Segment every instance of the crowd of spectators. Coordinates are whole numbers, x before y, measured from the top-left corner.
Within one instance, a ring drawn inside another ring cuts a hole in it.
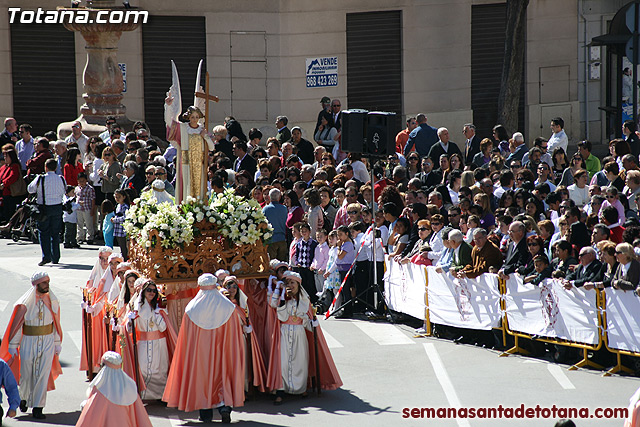
[[[635,144],[640,144],[633,121],[624,123],[626,139],[611,140],[608,155],[601,160],[592,153],[592,143],[582,140],[570,152],[562,118],[552,119],[550,138],[538,137],[528,145],[520,131],[510,135],[502,125],[496,125],[491,136],[481,139],[472,123],[463,126],[459,143],[454,142],[449,129],[430,126],[424,113],[407,119],[407,127],[396,136],[396,151],[383,158],[371,159],[341,150],[341,101],[324,97],[313,136],[314,143],[304,138],[302,128],[290,125],[287,116],[277,116],[275,137],[265,138],[259,129],[250,129],[247,137],[240,123],[231,116],[211,130],[215,148],[209,155],[208,181],[211,194],[232,186],[239,195],[257,200],[275,231],[268,248],[271,258],[290,263],[302,275],[303,285],[322,311],[332,299],[335,282],[343,279],[354,263],[349,292],[343,292],[346,318],[356,311],[381,311],[374,303],[373,271],[380,268],[385,253],[398,262],[432,265],[457,277],[475,277],[490,270],[504,276],[518,274],[535,285],[547,277],[563,278],[565,286],[608,287],[638,292],[640,266],[635,252],[640,252],[640,223],[638,219],[640,176]],[[136,122],[130,132],[124,132],[111,116],[106,121],[107,130],[99,136],[85,137],[80,122],[74,122],[72,135],[61,141],[52,133],[37,138],[31,135],[32,127],[9,118],[0,136],[4,161],[0,169],[0,187],[2,191],[1,232],[5,232],[23,195],[14,194],[15,183],[22,177],[27,184],[44,171],[46,160],[55,159],[57,174],[63,176],[67,189],[64,206],[70,206],[70,221],[75,221],[75,240],[69,236],[68,248],[105,239],[104,230],[114,233],[109,239],[127,248],[121,224],[129,205],[156,180],[162,181],[167,192],[174,194],[176,149],[160,139],[151,136],[146,123]]]

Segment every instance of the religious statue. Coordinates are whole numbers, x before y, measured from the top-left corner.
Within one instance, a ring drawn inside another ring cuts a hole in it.
[[[174,62],[172,60],[172,84],[165,100],[165,120],[167,131],[167,140],[177,149],[176,166],[176,182],[175,203],[180,204],[189,196],[202,200],[206,199],[207,193],[208,152],[214,150],[214,144],[201,122],[204,118],[204,114],[198,106],[198,95],[203,93],[200,83],[202,60],[199,67],[194,94],[194,105],[190,106],[185,113],[180,116],[181,100],[180,87],[177,70]]]

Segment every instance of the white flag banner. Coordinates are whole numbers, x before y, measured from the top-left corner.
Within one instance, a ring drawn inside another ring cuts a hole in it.
[[[506,313],[510,330],[528,334],[567,340],[580,343],[594,345],[599,342],[597,296],[596,291],[573,287],[570,291],[565,289],[559,279],[546,279],[538,286],[523,283],[522,277],[512,273],[506,283]]]
[[[428,300],[430,321],[434,323],[464,328],[484,330],[489,330],[494,327],[499,327],[501,317],[500,304],[500,295],[497,275],[486,273],[474,279],[456,279],[448,273],[437,273],[434,267],[427,267],[428,277]]]
[[[635,352],[640,353],[640,299],[634,292],[628,291],[617,290],[613,288],[605,288],[606,302],[606,310],[608,348],[610,348]]]
[[[406,314],[419,319],[425,319],[425,310],[426,278],[425,267],[411,263],[405,264],[401,264],[391,260],[387,256],[385,257],[386,269],[384,280],[385,286],[385,296],[387,301],[388,307],[392,310]]]

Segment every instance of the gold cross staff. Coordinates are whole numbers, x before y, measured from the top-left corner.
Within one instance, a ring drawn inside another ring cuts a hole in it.
[[[209,86],[209,72],[205,72],[205,93],[197,92],[195,95],[196,97],[205,99],[205,109],[204,116],[205,122],[205,130],[209,131],[209,101],[219,102],[219,97],[209,94],[210,87]]]

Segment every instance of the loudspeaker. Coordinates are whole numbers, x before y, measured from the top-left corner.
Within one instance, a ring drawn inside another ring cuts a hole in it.
[[[395,136],[397,132],[394,131],[396,119],[396,114],[387,112],[369,112],[367,116],[367,128],[366,137],[363,154],[377,156],[386,156],[395,152]]]
[[[346,152],[363,153],[364,141],[366,137],[367,125],[368,127],[367,118],[368,111],[364,110],[345,110],[341,112],[341,151]]]

